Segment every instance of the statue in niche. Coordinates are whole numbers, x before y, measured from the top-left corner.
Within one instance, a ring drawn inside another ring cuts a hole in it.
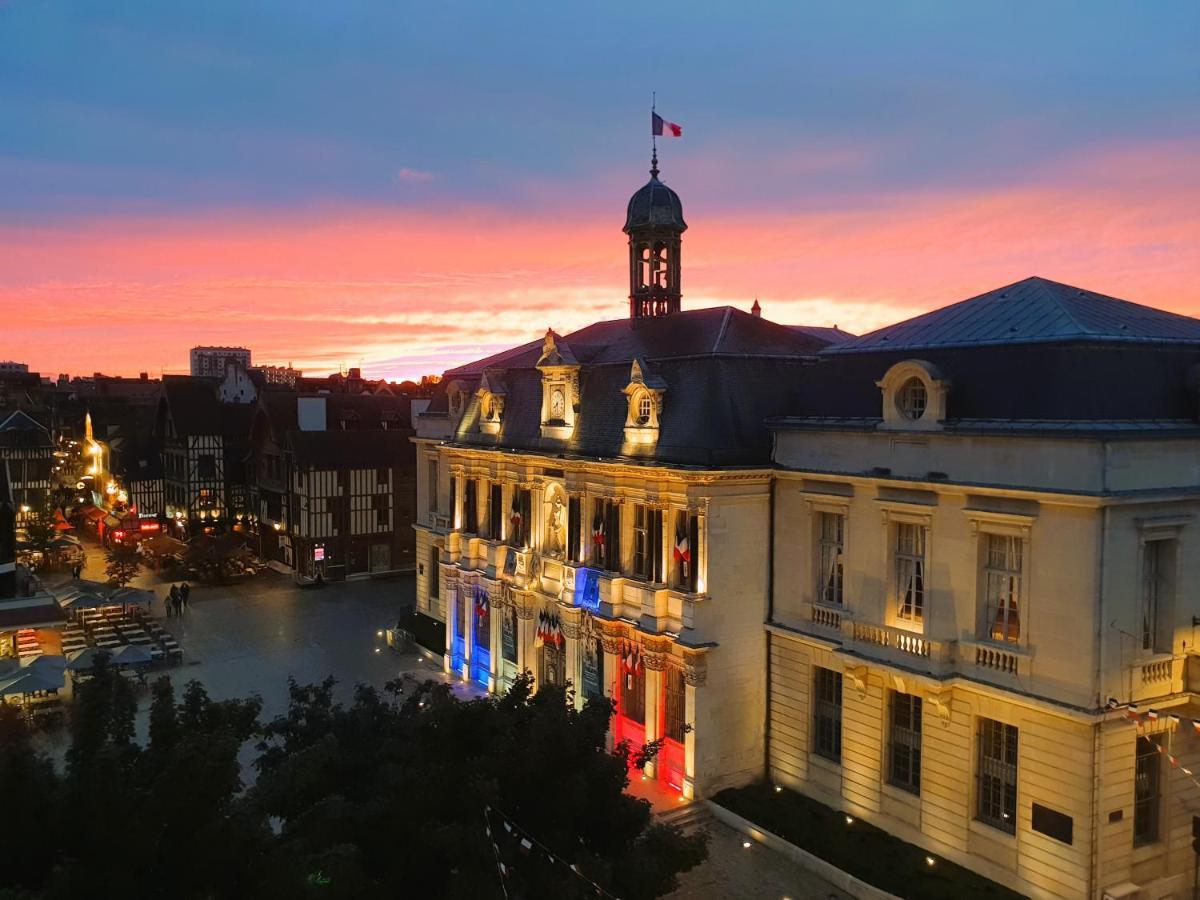
[[[561,491],[555,491],[551,499],[547,518],[545,548],[545,554],[558,557],[563,556],[565,545],[564,501]]]

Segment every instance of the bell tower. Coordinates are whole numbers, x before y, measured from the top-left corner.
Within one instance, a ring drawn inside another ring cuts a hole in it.
[[[637,191],[629,201],[626,224],[623,229],[629,238],[630,292],[630,318],[646,318],[665,315],[680,311],[681,305],[680,277],[681,273],[680,254],[682,233],[688,228],[683,218],[681,201],[676,193],[659,180],[656,150],[652,156],[649,182]]]

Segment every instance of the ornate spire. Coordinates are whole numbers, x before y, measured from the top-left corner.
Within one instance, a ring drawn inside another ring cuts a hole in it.
[[[659,172],[656,147],[652,148],[652,155],[650,173],[651,177],[657,179]]]

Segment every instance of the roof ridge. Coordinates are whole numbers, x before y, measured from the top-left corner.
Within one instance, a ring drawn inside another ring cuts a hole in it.
[[[732,317],[733,307],[727,305],[724,309],[724,313],[721,326],[719,330],[711,352],[717,354],[726,334],[728,327]]]

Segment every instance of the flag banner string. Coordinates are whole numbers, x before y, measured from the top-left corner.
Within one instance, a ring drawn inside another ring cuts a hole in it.
[[[1148,710],[1144,717],[1137,712],[1136,707],[1131,706],[1127,714],[1136,724],[1138,735],[1144,737],[1151,737],[1156,734],[1173,733],[1174,728],[1158,732],[1149,732],[1145,727],[1147,722],[1154,722],[1161,718],[1167,718],[1176,728],[1180,726],[1183,720],[1177,713],[1161,714],[1155,710]],[[1156,750],[1161,755],[1166,758],[1171,768],[1176,768],[1200,790],[1200,780],[1194,770],[1183,765],[1179,757],[1167,751],[1166,747],[1160,743],[1155,743]],[[1190,720],[1194,732],[1200,735],[1200,720]]]
[[[535,848],[553,863],[564,866],[577,878],[588,884],[597,896],[614,900],[619,899],[582,873],[576,865],[563,859],[535,837],[514,823],[506,814],[485,804],[484,813],[486,833],[491,841],[505,897],[509,896],[505,887],[505,882],[513,868],[502,861],[499,845],[493,835],[491,824],[493,814],[498,816],[506,835],[517,842],[517,847],[521,854],[529,855]]]

